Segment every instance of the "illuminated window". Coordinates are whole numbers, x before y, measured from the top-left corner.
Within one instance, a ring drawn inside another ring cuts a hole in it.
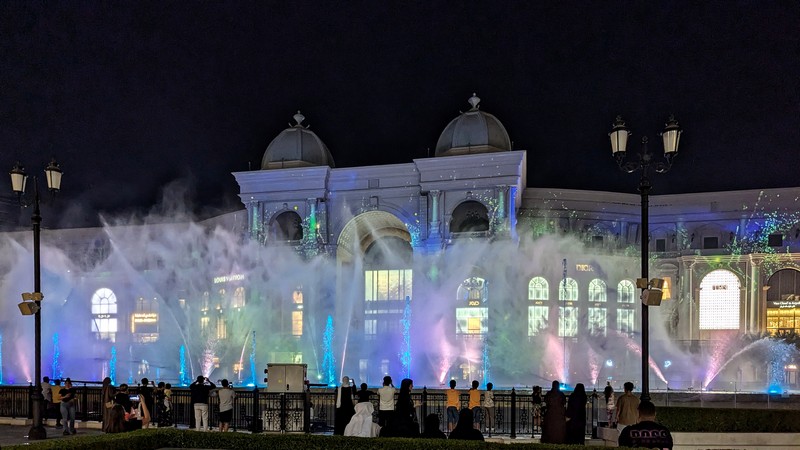
[[[292,336],[302,336],[303,332],[303,311],[301,310],[299,311],[292,311]]]
[[[672,298],[671,290],[672,284],[671,277],[669,277],[665,276],[664,278],[663,276],[664,283],[662,289],[662,300],[671,300]]]
[[[156,298],[150,297],[137,297],[135,312],[130,315],[130,330],[133,335],[134,342],[142,343],[150,343],[158,341],[159,325],[158,302]]]
[[[406,297],[413,298],[412,289],[412,269],[400,269],[398,270],[365,270],[365,301],[384,301],[388,300],[397,301],[404,301]]]
[[[375,319],[366,319],[364,322],[364,333],[367,335],[375,335],[376,333],[377,324],[377,320]]]
[[[303,288],[299,287],[297,289],[293,291],[292,298],[293,303],[296,304],[303,304],[303,294],[302,289]]]
[[[470,304],[470,306],[476,306],[485,302],[488,297],[487,287],[488,288],[486,281],[482,278],[476,277],[472,277],[463,281],[459,286],[457,293],[457,298],[459,301],[474,302],[478,302],[475,304]]]
[[[711,272],[705,276],[700,284],[699,315],[699,330],[736,330],[740,328],[740,281],[731,271],[719,269]]]
[[[578,301],[578,284],[573,278],[567,278],[559,282],[559,301]]]
[[[617,289],[617,301],[620,303],[634,303],[634,298],[635,286],[633,282],[629,280],[623,280],[618,283]]]
[[[549,296],[549,286],[547,281],[542,277],[535,277],[530,280],[528,290],[528,296],[529,300],[548,300]]]
[[[465,308],[456,308],[456,333],[464,335],[481,335],[486,333],[488,329],[488,308],[472,307]]]
[[[559,337],[573,337],[577,336],[578,326],[578,307],[559,307]]]
[[[225,320],[224,317],[220,316],[218,317],[217,318],[217,324],[216,335],[217,339],[226,339],[227,337],[227,325]]]
[[[115,342],[115,335],[118,330],[117,317],[116,319],[117,309],[117,301],[115,293],[107,288],[100,288],[92,295],[91,302],[91,309],[93,317],[91,328],[98,339],[109,340]]]
[[[200,329],[204,331],[208,329],[209,323],[209,317],[207,316],[202,316],[200,320]]]
[[[236,308],[240,308],[245,306],[245,287],[238,287],[234,290],[232,302],[232,307]]]
[[[607,319],[606,308],[596,308],[590,307],[588,310],[588,329],[591,335],[600,335],[605,336],[607,331]]]
[[[634,332],[634,327],[635,313],[633,309],[617,309],[617,330],[622,333],[630,335]]]
[[[605,282],[599,279],[595,279],[590,282],[589,287],[589,302],[606,302],[607,298],[607,290]]]
[[[528,336],[535,336],[541,331],[546,329],[548,321],[549,308],[546,306],[529,306],[528,311]]]

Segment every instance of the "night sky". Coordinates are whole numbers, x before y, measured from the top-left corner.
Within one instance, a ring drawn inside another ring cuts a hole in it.
[[[338,167],[403,163],[426,156],[449,121],[468,108],[467,100],[474,91],[482,99],[481,109],[501,119],[517,149],[528,150],[528,186],[636,192],[637,176],[620,173],[612,159],[607,134],[616,115],[621,113],[634,133],[633,151],[644,134],[655,140],[672,112],[684,128],[679,155],[671,172],[654,178],[653,194],[800,186],[800,5],[797,1],[637,2],[598,1],[364,2],[6,1],[0,3],[0,166],[6,172],[19,159],[32,175],[54,155],[65,169],[61,211],[58,226],[91,222],[98,213],[123,214],[147,212],[162,201],[162,190],[177,192],[202,217],[241,208],[232,172],[258,168],[265,148],[299,110],[330,150]]]

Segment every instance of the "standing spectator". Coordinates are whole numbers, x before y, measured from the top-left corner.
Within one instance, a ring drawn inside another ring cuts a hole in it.
[[[448,429],[449,433],[453,431],[459,419],[460,399],[460,392],[455,389],[457,384],[455,379],[451,379],[449,384],[451,388],[446,391],[446,406]]]
[[[604,394],[606,406],[607,418],[607,426],[611,428],[615,427],[614,419],[615,409],[615,405],[616,399],[614,394],[614,390],[612,386],[610,381],[607,381],[607,385],[604,390]]]
[[[75,425],[76,403],[76,392],[72,385],[70,378],[66,378],[64,386],[60,391],[61,399],[61,407],[60,405],[61,412],[64,422],[64,435],[76,434]]]
[[[634,386],[632,382],[626,382],[624,385],[624,393],[616,400],[616,409],[617,407],[616,418],[617,428],[621,431],[626,427],[637,423],[638,419],[638,411],[639,399],[635,397],[632,393]]]
[[[560,391],[560,384],[557,380],[553,380],[551,390],[544,396],[545,411],[543,419],[541,443],[564,444],[566,436],[566,414],[565,410],[566,398],[564,394]]]
[[[48,417],[48,412],[51,408],[52,400],[52,388],[50,384],[50,380],[48,376],[44,376],[42,379],[41,386],[43,400],[40,405],[40,412],[42,419],[45,424]]]
[[[112,415],[114,404],[114,388],[109,377],[105,377],[102,384],[101,397],[103,412],[103,422],[102,431],[109,434],[112,422]]]
[[[222,388],[217,390],[216,393],[219,399],[219,410],[220,432],[227,432],[233,415],[233,405],[236,394],[234,390],[230,387],[228,379],[221,380]]]
[[[656,412],[655,405],[649,401],[641,401],[638,405],[638,423],[627,427],[620,432],[618,440],[619,446],[665,449],[673,450],[673,440],[670,431],[664,426],[655,422]]]
[[[167,396],[167,388],[164,382],[159,382],[155,391],[155,395],[157,426],[160,427],[167,427],[172,426],[171,413],[171,403]]]
[[[57,379],[53,381],[55,385],[51,390],[52,400],[52,404],[51,415],[56,418],[56,423],[55,427],[58,429],[62,428],[62,422],[61,424],[62,416],[60,411],[61,395],[60,393],[61,389],[61,381]]]
[[[480,423],[482,418],[481,401],[481,395],[479,389],[478,391],[479,383],[477,380],[473,380],[471,387],[469,391],[469,399],[468,408],[473,412],[474,428],[478,430],[480,429]]]
[[[191,399],[194,406],[194,412],[196,428],[199,431],[209,431],[208,416],[209,418],[208,409],[209,397],[210,391],[216,388],[216,385],[207,378],[201,375],[190,385]]]
[[[537,430],[541,432],[541,424],[542,408],[543,400],[540,386],[534,386],[532,390],[532,405],[533,427],[533,434],[535,434]]]
[[[141,378],[141,386],[138,391],[140,397],[140,401],[144,402],[149,411],[155,412],[154,403],[154,390],[148,378]],[[149,421],[147,424],[143,424],[143,428],[149,428]]]
[[[486,428],[490,434],[491,433],[494,432],[494,425],[495,409],[493,395],[493,383],[487,383],[487,389],[484,393],[483,405],[486,415]]]
[[[385,427],[381,429],[380,436],[385,437],[419,437],[419,425],[416,413],[416,408],[418,405],[413,402],[411,398],[411,391],[413,388],[413,381],[410,379],[402,379],[395,411],[390,423]]]
[[[128,389],[129,387],[126,383],[122,383],[119,387],[118,391],[114,397],[114,403],[122,405],[125,411],[128,412],[133,408]]]
[[[472,410],[467,408],[465,408],[460,411],[458,423],[454,429],[450,434],[449,439],[454,440],[454,439],[461,440],[479,440],[483,442],[484,438],[481,432],[473,427],[474,420]]]
[[[378,390],[379,398],[380,396],[378,419],[378,423],[381,427],[385,427],[390,420],[394,412],[395,405],[394,398],[396,390],[392,383],[392,380],[390,376],[385,376],[383,380],[383,386]]]
[[[566,412],[566,443],[584,445],[585,441],[586,415],[586,411],[587,397],[583,383],[578,383],[568,400]]]
[[[354,390],[351,385],[349,377],[345,376],[342,379],[342,384],[337,390],[335,419],[334,422],[334,435],[343,435],[346,427],[355,413],[353,400],[354,394]]]
[[[357,390],[357,399],[358,403],[362,403],[369,402],[372,395],[376,394],[369,390],[366,383],[361,383],[359,392]]]

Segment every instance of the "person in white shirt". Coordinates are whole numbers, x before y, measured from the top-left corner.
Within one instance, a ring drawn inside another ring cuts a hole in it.
[[[379,402],[378,423],[382,428],[390,421],[394,413],[395,405],[395,392],[396,390],[392,383],[392,380],[390,376],[384,376],[383,385],[378,391],[380,401]]]
[[[52,390],[49,377],[45,376],[42,380],[41,385],[42,393],[44,400],[40,403],[41,415],[43,421],[47,421],[47,412],[51,409],[53,401],[52,394]]]
[[[219,399],[219,408],[220,432],[226,432],[229,430],[230,423],[232,419],[234,405],[233,405],[236,394],[230,385],[228,379],[223,379],[221,382],[222,388],[216,390],[215,392]]]

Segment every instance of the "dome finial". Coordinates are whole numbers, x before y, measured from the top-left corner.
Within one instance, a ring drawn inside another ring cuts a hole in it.
[[[472,97],[467,101],[472,105],[472,110],[476,110],[477,109],[481,99],[475,94],[477,93],[473,93]]]
[[[297,122],[295,126],[302,126],[301,123],[305,120],[305,116],[301,114],[300,110],[299,109],[296,114],[293,117],[296,122]]]

